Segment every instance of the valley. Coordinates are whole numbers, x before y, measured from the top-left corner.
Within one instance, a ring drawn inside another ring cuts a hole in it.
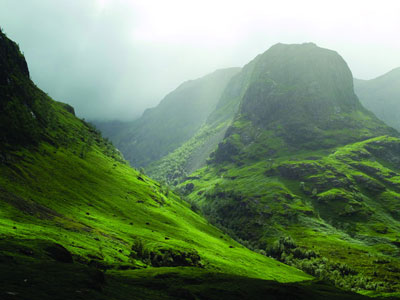
[[[0,299],[367,299],[371,298],[394,299],[400,297],[400,133],[393,117],[377,112],[371,98],[383,100],[366,88],[368,83],[355,80],[348,65],[337,52],[319,47],[314,43],[274,45],[241,68],[220,69],[201,78],[185,82],[165,97],[157,107],[146,110],[140,119],[129,122],[89,122],[76,116],[73,106],[54,100],[35,85],[31,78],[27,63],[18,45],[0,31],[0,266]],[[384,111],[391,110],[389,102]]]

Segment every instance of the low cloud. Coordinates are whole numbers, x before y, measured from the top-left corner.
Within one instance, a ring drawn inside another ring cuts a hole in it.
[[[274,4],[263,1],[213,1],[99,0],[80,1],[76,0],[0,0],[0,24],[9,37],[18,42],[28,61],[33,80],[54,99],[72,104],[80,116],[89,119],[131,119],[140,115],[145,108],[156,105],[164,95],[172,90],[183,81],[196,78],[223,67],[241,66],[277,42],[296,43],[312,41],[323,47],[334,49],[345,58],[357,78],[372,78],[400,65],[400,41],[397,37],[400,30],[400,20],[397,15],[400,10],[400,4],[395,1],[386,1],[379,5],[377,1],[301,1],[284,1]]]

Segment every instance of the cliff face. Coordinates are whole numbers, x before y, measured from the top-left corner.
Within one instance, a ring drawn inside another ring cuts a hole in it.
[[[236,94],[239,95],[239,100],[233,98],[232,102],[238,102],[238,110],[231,126],[227,131],[225,138],[214,155],[217,161],[229,160],[238,155],[244,158],[258,159],[276,154],[283,151],[297,151],[301,149],[315,150],[329,148],[386,134],[397,136],[397,132],[387,126],[362,106],[354,92],[352,74],[345,62],[336,52],[318,47],[314,44],[291,45],[277,44],[258,57],[250,64],[251,68],[246,76],[247,81]]]
[[[344,61],[336,52],[320,48],[313,44],[289,45],[278,44],[272,47],[261,56],[253,71],[252,80],[243,98],[241,113],[258,124],[265,126],[276,121],[285,122],[295,119],[309,122],[322,123],[329,121],[330,116],[344,112],[351,112],[361,107],[359,102],[353,91],[352,76],[351,72]]]
[[[29,77],[29,73],[27,64],[22,54],[21,53],[17,44],[6,37],[4,33],[0,32],[0,84],[5,85],[7,82],[7,78],[13,75],[21,74],[25,76]]]
[[[24,57],[21,53],[17,44],[6,37],[4,33],[0,32],[0,133],[0,143],[3,147],[6,145],[11,146],[33,144],[37,144],[38,140],[43,138],[44,129],[49,123],[49,112],[48,98],[44,93],[37,89],[30,79],[28,67]]]

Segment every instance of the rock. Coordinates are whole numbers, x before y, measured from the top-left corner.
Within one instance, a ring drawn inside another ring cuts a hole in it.
[[[382,192],[386,189],[384,185],[373,179],[369,178],[365,176],[359,175],[354,175],[353,177],[354,179],[361,187],[374,194],[377,194]]]
[[[46,247],[45,250],[50,257],[57,261],[65,263],[72,263],[73,261],[72,255],[71,254],[66,248],[59,244],[53,244],[53,245]]]
[[[70,105],[65,103],[63,103],[63,105],[64,109],[75,116],[75,112],[74,108]]]
[[[189,193],[193,191],[194,187],[194,184],[193,183],[190,183],[186,184],[185,188],[188,193],[189,191]]]

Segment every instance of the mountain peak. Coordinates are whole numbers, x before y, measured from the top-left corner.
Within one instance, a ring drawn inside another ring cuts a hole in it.
[[[276,121],[291,120],[300,118],[308,121],[319,122],[324,122],[331,116],[343,112],[350,112],[360,108],[359,101],[354,93],[353,86],[352,74],[346,63],[340,55],[333,51],[319,47],[312,43],[303,44],[279,44],[272,47],[259,58],[253,73],[253,79],[244,96],[241,112],[257,123],[266,125]]]
[[[11,75],[21,74],[29,78],[29,72],[28,67],[26,61],[24,57],[20,51],[19,46],[14,42],[7,38],[7,36],[0,30],[0,84],[5,85],[10,84]]]
[[[312,43],[303,44],[277,44],[256,58],[241,71],[247,72],[246,76],[241,76],[248,81],[241,85],[241,91],[236,92],[234,100],[240,103],[234,122],[227,131],[225,138],[215,153],[216,161],[229,160],[238,154],[248,158],[256,159],[267,156],[280,151],[297,151],[301,149],[314,149],[329,148],[385,134],[398,134],[379,120],[362,106],[354,92],[352,73],[344,60],[337,52],[319,47]],[[230,100],[225,98],[226,104]]]
[[[278,43],[272,46],[271,47],[270,49],[274,47],[300,47],[298,46],[305,47],[318,47],[317,44],[316,44],[312,42],[305,42],[303,43],[292,44],[284,43]]]

